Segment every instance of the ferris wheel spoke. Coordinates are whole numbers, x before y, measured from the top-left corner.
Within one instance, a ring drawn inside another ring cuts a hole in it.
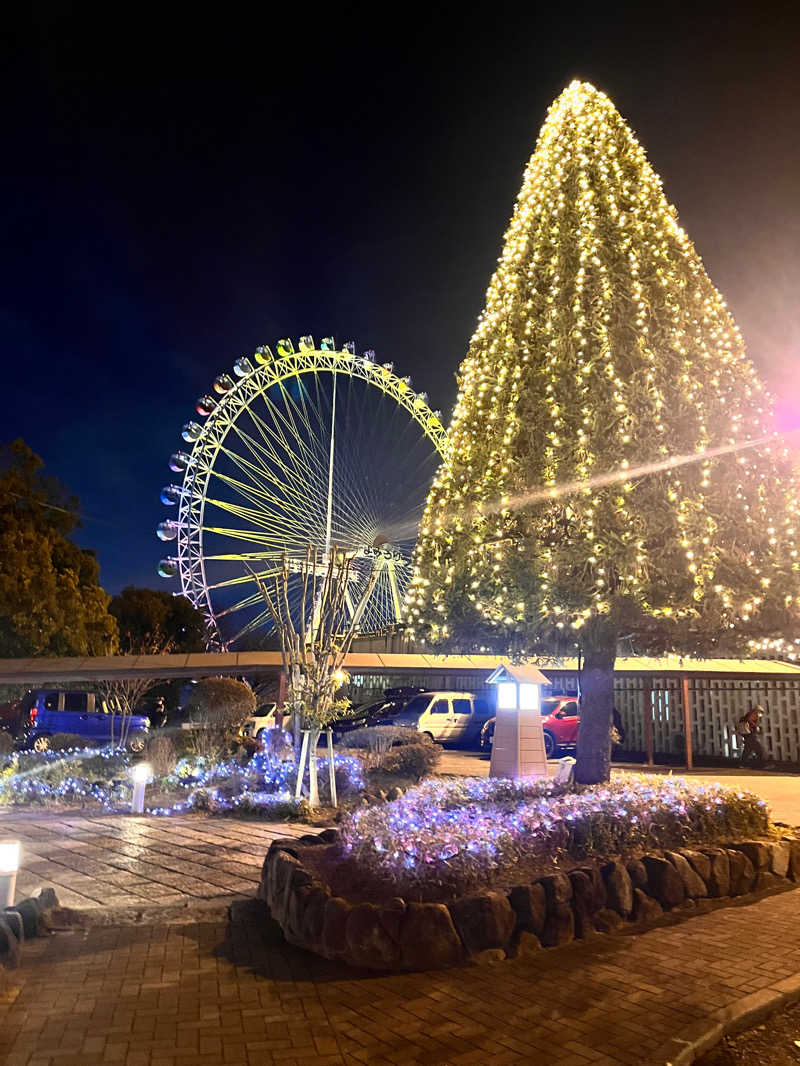
[[[217,612],[216,618],[221,619],[239,611],[264,602],[262,594],[257,587],[255,592],[239,601]],[[254,580],[248,575],[251,586]]]
[[[256,461],[252,471],[260,471],[265,482],[279,487],[283,490],[291,492],[293,488],[298,491],[302,489],[307,492],[316,488],[319,493],[319,486],[315,486],[309,479],[309,474],[314,475],[313,469],[307,469],[303,478],[296,476],[294,470],[283,461],[281,457],[266,450],[252,437],[240,427],[235,427],[236,434]],[[229,457],[233,454],[229,449],[225,449]]]
[[[260,418],[257,412],[251,410],[250,414],[254,423],[267,438],[278,441],[287,458],[293,464],[297,478],[302,478],[307,467],[315,468],[320,466],[321,457],[315,454],[314,449],[318,442],[311,425],[306,426],[306,437],[300,434],[294,421],[287,418],[286,411],[280,407],[265,393],[262,398],[270,421]],[[278,385],[282,396],[286,401],[286,392],[282,382]],[[292,405],[290,400],[287,408],[291,410]]]
[[[298,501],[294,507],[288,506],[289,500],[268,490],[256,490],[246,484],[219,471],[212,471],[211,476],[221,481],[226,485],[254,504],[261,510],[268,509],[274,514],[293,509],[298,515],[305,515],[309,513],[308,500],[302,507]],[[225,507],[225,502],[217,499],[207,497],[206,504]]]
[[[273,483],[285,490],[285,495],[277,494],[263,482],[258,488],[262,498],[279,512],[283,509],[293,510],[298,514],[308,514],[310,510],[308,506],[308,497],[299,492],[292,492],[292,486],[282,485],[277,481]],[[252,478],[257,475],[257,468],[245,460],[231,452],[229,456],[234,464],[238,466],[248,476]],[[229,485],[233,483],[233,479],[226,479]],[[226,477],[219,474],[217,476]]]
[[[285,529],[285,519],[279,524],[274,516],[246,507],[225,501],[214,499],[207,499],[207,507],[210,505],[244,520],[252,521],[264,529]],[[304,512],[297,508],[297,518],[301,519],[308,514],[308,510]]]
[[[234,644],[248,634],[257,630],[266,623],[271,620],[271,615],[268,609],[264,609],[247,622],[230,640],[230,644]]]
[[[253,584],[253,577],[249,574],[243,575],[216,582],[207,586],[209,591],[245,584]],[[281,572],[281,567],[276,569],[263,571],[258,575],[263,579],[278,576]],[[231,557],[237,561],[241,560],[242,557]]]
[[[281,435],[277,435],[281,446],[280,451],[275,448],[273,442],[269,437],[267,425],[254,412],[250,412],[251,421],[264,441],[263,445],[250,434],[237,422],[234,427],[235,433],[255,455],[259,454],[267,460],[267,470],[273,478],[277,478],[274,467],[280,471],[279,484],[288,480],[301,484],[307,484],[309,472],[318,476],[315,464],[309,462],[298,468],[295,458],[297,449],[296,445],[303,442],[298,438],[294,447]]]

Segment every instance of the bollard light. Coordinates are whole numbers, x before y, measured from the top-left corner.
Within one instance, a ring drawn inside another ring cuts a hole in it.
[[[144,800],[146,784],[152,777],[152,768],[150,764],[145,762],[140,762],[133,767],[132,772],[132,776],[134,784],[131,805],[131,813],[136,814],[142,814],[144,811]]]
[[[19,840],[0,841],[0,907],[12,906],[14,901],[16,879],[19,866],[21,847]]]

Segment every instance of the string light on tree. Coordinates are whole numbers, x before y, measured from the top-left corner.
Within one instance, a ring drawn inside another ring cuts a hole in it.
[[[641,650],[715,654],[767,647],[762,642],[800,631],[800,566],[797,552],[798,492],[786,443],[774,434],[771,401],[746,354],[741,334],[665,195],[643,149],[605,93],[576,80],[552,104],[527,169],[481,318],[458,376],[459,392],[450,427],[451,450],[430,491],[416,551],[415,574],[405,605],[412,634],[435,645],[526,654],[581,649],[587,658],[577,776],[586,781],[607,777],[616,637],[633,634]]]

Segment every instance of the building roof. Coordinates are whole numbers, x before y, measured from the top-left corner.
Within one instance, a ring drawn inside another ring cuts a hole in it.
[[[159,655],[52,658],[0,659],[0,684],[44,685],[58,683],[127,679],[141,677],[164,680],[225,674],[242,676],[278,672],[281,666],[280,652],[233,652]],[[356,652],[349,653],[345,666],[350,673],[406,674],[431,671],[492,672],[502,665],[509,670],[531,670],[553,676],[577,672],[576,658],[542,659],[520,666],[501,656],[483,654],[465,655],[441,655],[422,653]],[[619,657],[616,661],[616,673],[643,676],[728,676],[787,679],[800,677],[800,665],[764,659],[695,659],[666,656],[661,658]]]

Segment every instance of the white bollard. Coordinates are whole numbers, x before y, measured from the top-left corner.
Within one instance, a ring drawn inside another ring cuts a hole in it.
[[[21,845],[17,840],[0,841],[0,907],[12,906],[14,901],[16,881],[19,865]]]
[[[147,763],[139,763],[133,767],[132,774],[134,784],[131,805],[131,813],[136,814],[142,814],[144,811],[144,801],[146,784],[152,776],[152,767]]]

